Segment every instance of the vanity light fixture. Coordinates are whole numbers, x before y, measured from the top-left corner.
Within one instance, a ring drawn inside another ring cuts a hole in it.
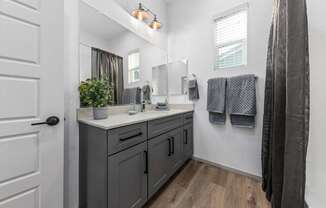
[[[136,9],[132,12],[132,16],[136,18],[141,21],[148,19],[150,15],[149,14],[147,10],[147,8],[146,10],[140,2],[139,5],[137,9]]]
[[[153,29],[156,30],[160,29],[162,26],[161,22],[159,22],[156,15],[155,15],[153,20],[150,24],[149,26]]]
[[[149,27],[155,30],[162,28],[162,23],[158,21],[157,15],[149,9],[146,7],[141,3],[139,3],[138,8],[133,11],[132,11],[131,15],[137,19],[141,21],[143,21],[147,20],[151,15],[153,19],[149,25]]]

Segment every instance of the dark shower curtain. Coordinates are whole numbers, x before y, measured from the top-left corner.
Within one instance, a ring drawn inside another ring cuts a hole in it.
[[[110,84],[113,88],[113,99],[112,103],[108,103],[114,105],[123,103],[122,102],[122,94],[124,89],[123,72],[123,58],[114,54],[98,49],[94,48],[92,48],[92,78],[104,78],[108,80],[108,84]]]
[[[306,159],[309,130],[309,65],[308,32],[306,2],[305,0],[274,0],[274,4],[273,19],[270,33],[267,64],[265,95],[265,101],[263,133],[262,156],[263,188],[267,197],[272,203],[273,208],[305,208],[305,179]]]

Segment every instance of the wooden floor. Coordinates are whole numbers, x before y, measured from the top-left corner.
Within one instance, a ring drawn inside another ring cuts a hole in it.
[[[153,199],[144,207],[149,208],[270,208],[269,204],[265,199],[264,193],[261,190],[261,184],[253,179],[240,175],[196,161],[190,161]]]

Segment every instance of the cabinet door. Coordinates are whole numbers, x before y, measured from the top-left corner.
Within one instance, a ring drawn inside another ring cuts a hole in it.
[[[108,200],[109,208],[140,208],[146,203],[147,199],[147,156],[147,146],[146,142],[126,150],[110,157],[109,158],[109,165]]]
[[[170,167],[171,147],[171,139],[168,134],[164,134],[162,135],[157,137],[153,139],[148,142],[148,154],[149,164],[148,187],[148,198],[149,198],[155,194],[162,186],[168,180]]]
[[[183,152],[183,143],[182,128],[179,128],[168,133],[169,138],[171,138],[171,157],[169,158],[170,160],[170,176],[174,174],[182,165],[184,161]]]
[[[193,124],[189,124],[184,126],[183,137],[183,152],[184,160],[186,160],[190,159],[193,155],[193,146],[194,142],[193,137]]]

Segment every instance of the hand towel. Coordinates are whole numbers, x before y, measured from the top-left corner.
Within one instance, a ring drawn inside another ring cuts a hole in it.
[[[196,79],[192,80],[190,80],[188,81],[189,95],[189,100],[197,100],[201,97],[199,97],[199,93],[198,84]]]
[[[208,80],[207,99],[207,109],[209,113],[209,120],[211,123],[220,125],[225,124],[226,116],[225,108],[226,90],[226,78],[216,78]]]
[[[152,89],[150,85],[144,85],[142,89],[143,93],[143,100],[147,102],[147,103],[151,103],[151,97]]]
[[[256,82],[255,75],[249,74],[251,75],[245,75],[229,78],[228,77],[227,84],[227,109],[231,119],[231,124],[235,126],[242,127],[254,128],[256,123]]]

